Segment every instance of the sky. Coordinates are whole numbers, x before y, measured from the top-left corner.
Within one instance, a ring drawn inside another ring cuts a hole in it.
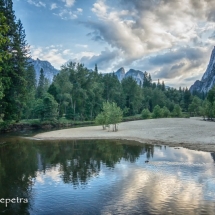
[[[201,78],[207,67],[211,53],[215,45],[215,7],[214,0],[121,0],[13,0],[15,13],[17,18],[21,19],[25,30],[27,42],[30,46],[31,55],[33,59],[48,60],[55,68],[59,69],[64,64],[70,61],[83,63],[88,69],[93,69],[97,63],[99,72],[103,73],[116,71],[123,66],[127,72],[130,68],[143,71],[150,72],[153,81],[159,79],[165,82],[166,85],[174,87],[190,87],[196,80]]]

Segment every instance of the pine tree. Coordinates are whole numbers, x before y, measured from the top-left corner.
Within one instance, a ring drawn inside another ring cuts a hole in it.
[[[9,52],[4,50],[5,48],[5,46],[9,41],[8,37],[6,35],[9,29],[9,27],[6,23],[6,19],[2,12],[1,14],[0,12],[0,51],[1,49],[0,56],[0,87],[0,98],[1,100],[4,95],[4,92],[2,76],[1,71],[2,73],[3,66],[4,65],[2,65],[5,60],[9,59]]]
[[[183,96],[184,103],[184,107],[185,111],[188,111],[189,104],[191,103],[191,94],[189,90],[188,89],[187,87],[184,92],[184,98]]]
[[[13,9],[13,5],[12,0],[4,0],[6,1],[0,0],[0,11],[6,18],[6,23],[9,27],[6,37],[7,37],[9,42],[4,47],[4,51],[10,52],[10,58],[2,63],[1,67],[2,69],[2,81],[4,88],[4,96],[1,101],[2,105],[2,112],[4,115],[4,120],[14,120],[18,121],[21,117],[22,110],[25,105],[27,93],[27,89],[26,84],[27,84],[26,77],[26,70],[28,57],[28,53],[26,49],[27,45],[25,39],[25,33],[22,24],[20,20],[16,21],[16,18]]]
[[[143,87],[151,87],[152,83],[151,75],[149,74],[145,71],[144,76],[143,83]]]
[[[36,72],[33,65],[29,64],[31,65],[28,65],[26,75],[27,86],[28,92],[32,90],[34,90],[35,92],[37,84],[36,77]]]
[[[157,86],[155,82],[152,84],[152,88],[155,89]]]
[[[43,97],[45,93],[45,80],[44,71],[41,67],[39,81],[36,94],[36,98],[43,98]]]
[[[158,78],[157,87],[158,89],[162,89],[161,88],[160,80]]]
[[[98,73],[98,68],[96,63],[95,66],[95,72]]]
[[[207,99],[212,105],[215,101],[215,86],[208,92]]]
[[[148,77],[149,83],[150,88],[152,85],[152,79],[150,73]]]
[[[162,81],[161,90],[164,91],[165,91],[165,86],[164,81]]]
[[[27,72],[26,70],[27,75],[26,79],[27,83],[27,90],[28,88],[27,97],[28,98],[25,105],[25,106],[23,110],[23,114],[24,118],[28,119],[33,117],[33,111],[35,106],[35,102],[36,86],[36,72],[33,66],[33,65],[30,64],[27,68]]]

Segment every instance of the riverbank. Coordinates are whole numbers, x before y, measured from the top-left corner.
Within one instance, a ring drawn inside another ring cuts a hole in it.
[[[102,130],[102,126],[92,126],[86,127],[65,129],[42,133],[36,135],[35,138],[50,140],[61,139],[120,139],[133,140],[138,141],[144,143],[157,144],[161,144],[168,145],[176,147],[185,147],[190,149],[206,151],[215,152],[215,122],[202,121],[204,120],[201,118],[194,117],[192,118],[164,118],[160,119],[140,120],[136,121],[124,122],[119,124],[119,130],[116,132],[106,130]]]
[[[7,133],[20,131],[27,130],[35,130],[42,129],[46,130],[57,129],[79,127],[87,126],[96,124],[95,123],[95,121],[85,121],[71,120],[67,119],[64,117],[63,117],[59,119],[41,121],[38,119],[26,119],[19,121],[21,122],[16,123],[13,121],[5,123],[1,122],[0,123],[0,134],[3,133]],[[129,121],[140,120],[142,119],[141,114],[138,114],[134,116],[128,116],[123,118],[123,120],[124,122]]]
[[[42,129],[49,130],[54,129],[69,128],[79,126],[84,126],[93,125],[94,123],[94,121],[77,121],[62,119],[57,120],[42,121],[42,123],[39,119],[29,120],[22,120],[19,122],[18,123],[12,122],[4,125],[4,124],[0,125],[0,133],[4,133],[15,132],[17,131]]]

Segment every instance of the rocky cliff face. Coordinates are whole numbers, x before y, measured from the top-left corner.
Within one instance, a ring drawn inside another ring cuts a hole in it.
[[[122,81],[122,80],[125,76],[125,71],[123,67],[121,68],[114,73],[117,77],[120,82]]]
[[[45,77],[49,80],[50,84],[52,81],[54,76],[59,73],[59,70],[55,69],[48,61],[43,61],[37,58],[36,60],[32,59],[30,61],[31,65],[32,63],[36,72],[36,78],[38,83],[39,79],[40,73],[41,68],[43,68]],[[140,85],[144,84],[143,83],[144,78],[144,74],[142,71],[131,69],[127,72],[125,72],[125,70],[123,67],[121,68],[115,72],[114,73],[117,77],[120,82],[125,78],[130,77],[131,77]]]
[[[48,61],[43,61],[37,58],[36,60],[32,59],[30,61],[31,64],[33,65],[36,72],[36,78],[37,82],[38,82],[40,74],[41,67],[44,71],[44,74],[45,76],[49,81],[51,83],[53,79],[54,75],[58,74],[60,72],[52,66]]]
[[[144,84],[143,83],[144,77],[144,73],[142,71],[131,69],[127,72],[125,72],[125,70],[123,67],[121,68],[114,73],[117,77],[120,82],[125,78],[130,77],[131,77],[140,85]]]
[[[215,46],[212,52],[210,60],[207,68],[200,82],[198,79],[190,88],[191,93],[195,91],[202,93],[201,92],[207,93],[215,84]]]
[[[138,70],[131,69],[125,74],[125,78],[128,77],[132,77],[135,81],[136,79],[136,82],[140,85],[142,85],[144,80],[144,73],[143,72]]]

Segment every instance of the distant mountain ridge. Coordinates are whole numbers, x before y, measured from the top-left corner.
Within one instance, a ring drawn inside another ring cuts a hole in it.
[[[29,60],[29,62],[33,65],[36,72],[36,79],[38,83],[38,81],[40,76],[40,72],[41,68],[44,70],[44,74],[45,76],[49,81],[51,83],[53,79],[53,77],[59,73],[59,70],[55,69],[51,64],[50,62],[41,60],[37,58],[36,60],[32,59]]]
[[[51,64],[50,62],[41,60],[38,57],[36,60],[32,59],[30,59],[30,63],[33,65],[36,72],[36,77],[37,83],[39,80],[41,67],[44,71],[44,74],[47,79],[48,79],[50,83],[53,81],[54,76],[58,74],[59,72],[59,70],[55,69]],[[127,72],[124,71],[126,70],[122,67],[115,72],[114,73],[117,77],[120,82],[125,78],[130,77],[132,77],[139,85],[143,84],[144,78],[144,74],[142,71],[138,70],[131,69]],[[106,72],[104,75],[107,74]],[[92,71],[94,70],[89,70]]]
[[[215,85],[215,46],[214,49],[212,51],[209,63],[207,68],[205,72],[202,77],[201,81],[199,80],[195,81],[195,82],[190,88],[190,92],[193,93],[193,92],[206,93]]]
[[[128,72],[125,72],[125,70],[122,66],[120,69],[113,73],[117,76],[117,77],[120,82],[125,78],[130,77],[132,77],[139,85],[143,84],[144,78],[144,72],[143,72],[139,70],[130,69]]]
[[[125,76],[125,70],[122,66],[120,69],[113,73],[117,76],[117,77],[120,82],[122,81],[122,80]]]

